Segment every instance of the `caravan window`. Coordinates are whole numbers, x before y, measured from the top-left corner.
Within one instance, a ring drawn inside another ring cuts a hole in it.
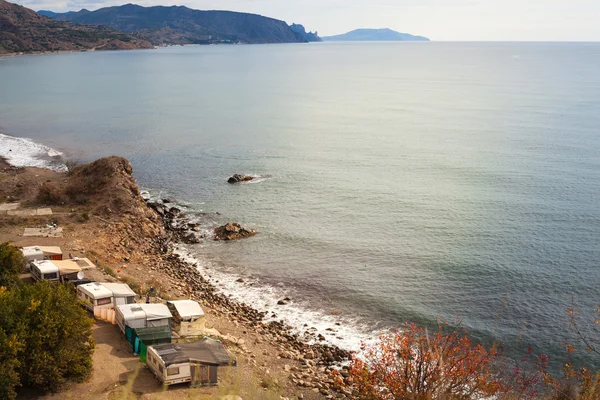
[[[171,367],[167,368],[167,376],[179,375],[180,371],[179,367]]]
[[[103,299],[98,299],[96,302],[97,305],[102,305],[111,304],[111,298],[101,298]]]
[[[44,279],[57,279],[58,277],[58,273],[54,272],[55,273],[50,273],[44,274]]]

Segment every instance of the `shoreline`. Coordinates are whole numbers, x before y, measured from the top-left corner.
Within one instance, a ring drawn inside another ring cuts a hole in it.
[[[180,232],[173,228],[173,221],[160,215],[150,207],[137,190],[137,194],[127,206],[136,212],[113,213],[109,216],[92,214],[90,220],[71,227],[73,238],[68,246],[73,246],[73,242],[84,243],[84,248],[90,248],[99,266],[109,266],[120,274],[117,278],[125,282],[132,281],[143,287],[148,283],[143,281],[151,276],[153,280],[160,280],[163,291],[169,293],[168,298],[187,298],[197,300],[205,310],[211,325],[224,335],[225,343],[232,345],[239,356],[247,358],[250,367],[256,369],[261,376],[270,377],[277,363],[287,362],[293,365],[283,365],[275,373],[287,375],[289,382],[278,384],[289,390],[288,384],[304,392],[310,391],[309,397],[299,398],[322,398],[326,396],[346,397],[350,395],[349,391],[336,385],[331,374],[333,370],[344,370],[351,353],[330,344],[326,344],[315,334],[315,343],[307,343],[299,335],[292,333],[293,328],[282,321],[265,321],[266,313],[233,299],[218,290],[198,269],[196,265],[184,261],[176,251]],[[0,173],[11,171],[11,175],[32,175],[34,182],[41,171],[47,171],[38,180],[40,184],[47,181],[48,175],[65,182],[66,173],[37,167],[13,167],[5,160],[0,159]],[[260,363],[254,346],[268,346],[275,350],[263,350],[263,356],[272,360]],[[81,230],[94,230],[94,237],[90,243],[79,237]],[[14,233],[12,241],[24,246],[25,238],[13,238],[21,235]],[[241,339],[248,336],[255,337],[253,344],[251,338]],[[25,204],[29,200],[18,198]],[[185,222],[185,217],[181,215],[180,220]],[[140,265],[134,269],[131,264]],[[71,214],[77,209],[70,209]],[[128,178],[134,182],[130,174]]]

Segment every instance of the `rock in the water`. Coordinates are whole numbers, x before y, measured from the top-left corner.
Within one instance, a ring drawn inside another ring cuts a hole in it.
[[[256,231],[247,229],[242,227],[236,223],[229,222],[229,223],[223,226],[214,229],[214,240],[234,240],[243,238],[255,235]]]
[[[254,179],[254,177],[245,175],[235,174],[228,179],[228,183],[232,184],[246,181],[250,181]]]

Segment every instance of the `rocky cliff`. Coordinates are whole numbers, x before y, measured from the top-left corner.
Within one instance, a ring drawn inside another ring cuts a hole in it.
[[[93,11],[83,10],[78,12],[60,13],[55,13],[48,11],[40,11],[40,13],[54,19],[83,24],[105,25],[112,28],[135,34],[138,37],[149,40],[155,45],[174,44],[244,43],[250,44],[263,43],[293,43],[310,41],[305,35],[299,34],[283,21],[254,14],[226,11],[204,11],[191,9],[184,6],[164,6],[146,7],[130,4],[120,6],[108,7]]]

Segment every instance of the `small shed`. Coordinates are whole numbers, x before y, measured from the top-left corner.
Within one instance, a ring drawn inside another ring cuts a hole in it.
[[[27,262],[31,262],[37,260],[63,260],[63,254],[61,248],[56,246],[29,246],[27,247],[23,247],[21,251]]]
[[[205,328],[205,313],[197,302],[192,300],[173,300],[166,303],[173,316],[173,327],[177,334],[182,337],[191,336],[198,336],[203,335]]]
[[[125,304],[116,306],[116,321],[124,335],[127,327],[132,329],[165,326],[171,326],[170,320],[171,322],[172,315],[166,305],[162,304]]]
[[[166,344],[151,346],[147,348],[147,364],[156,377],[165,385],[169,385],[188,382],[193,386],[208,385],[216,385],[218,381],[218,366],[236,365],[235,361],[219,341],[208,338],[204,338],[197,342],[178,344]]]
[[[111,283],[105,282],[100,284],[110,290],[113,294],[113,301],[115,306],[125,304],[135,304],[135,298],[136,294],[127,284],[119,283]]]
[[[77,286],[77,294],[78,298],[84,301],[87,309],[95,313],[99,309],[109,309],[114,307],[113,296],[113,292],[102,284],[97,282],[82,284]]]

